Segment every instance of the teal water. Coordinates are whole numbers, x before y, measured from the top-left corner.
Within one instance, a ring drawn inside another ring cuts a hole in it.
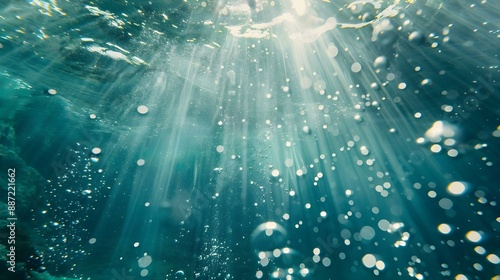
[[[407,1],[323,1],[301,0],[275,1],[159,1],[11,0],[0,3],[0,177],[2,184],[0,245],[1,279],[355,279],[498,279],[500,275],[500,217],[497,203],[500,132],[499,58],[500,8],[495,0]],[[17,217],[15,273],[8,270],[8,217]],[[7,169],[16,168],[16,215],[7,212]]]

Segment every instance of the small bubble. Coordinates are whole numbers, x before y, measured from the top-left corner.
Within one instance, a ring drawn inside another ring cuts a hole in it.
[[[443,111],[448,112],[452,112],[453,110],[453,106],[447,105],[443,106]]]
[[[385,267],[385,263],[383,261],[379,260],[375,263],[377,264],[375,265],[378,270],[383,270]]]
[[[366,254],[362,259],[363,264],[368,268],[371,268],[375,266],[376,264],[376,259],[374,255],[370,254]]]
[[[467,187],[467,183],[463,182],[456,181],[451,183],[450,183],[447,188],[448,192],[455,195],[460,195],[462,194],[466,191]]]
[[[372,227],[368,226],[364,226],[360,231],[360,234],[362,238],[366,240],[370,240],[374,238],[375,236],[375,231]]]
[[[431,146],[430,149],[433,153],[439,153],[441,151],[442,147],[438,144],[435,144]]]
[[[90,119],[96,119],[96,115],[95,114],[91,114],[89,115]]]
[[[280,173],[279,170],[275,169],[273,171],[272,169],[271,175],[274,177],[278,177]]]
[[[148,113],[148,109],[149,110],[147,106],[143,105],[139,105],[141,106],[138,106],[137,110],[140,114],[144,114]]]
[[[474,249],[476,253],[481,254],[479,255],[484,255],[486,253],[486,249],[485,251],[484,247],[480,246],[476,246]]]
[[[83,190],[82,193],[84,195],[90,195],[92,191],[90,190]]]
[[[442,198],[438,203],[440,207],[446,210],[448,210],[452,208],[453,207],[453,203],[450,199],[446,198]]]
[[[94,244],[96,242],[96,238],[90,238],[88,242],[90,243],[88,244]]]
[[[327,55],[331,58],[332,58],[336,57],[338,53],[338,49],[335,45],[331,44],[330,44],[327,49]]]
[[[326,84],[324,80],[319,80],[314,83],[314,89],[319,92],[320,91],[325,89],[326,88]]]
[[[141,159],[137,160],[137,165],[139,166],[143,166],[145,164],[145,160],[144,159]]]
[[[302,129],[302,131],[306,134],[310,134],[311,132],[309,127],[308,126],[304,126]]]
[[[312,86],[312,82],[310,78],[306,77],[304,77],[300,79],[300,85],[302,89],[307,89],[311,87]]]
[[[500,137],[500,128],[496,128],[498,129],[492,132],[492,136],[497,137],[497,138]]]
[[[144,255],[144,256],[138,259],[138,264],[140,268],[145,268],[149,266],[152,262],[152,257],[148,255]]]
[[[378,69],[385,68],[387,67],[388,61],[386,57],[384,56],[378,56],[374,61],[373,66]]]
[[[185,279],[185,275],[184,271],[180,270],[176,272],[175,275],[175,279],[181,280]]]
[[[432,80],[430,79],[425,79],[421,81],[421,85],[424,86],[428,85],[432,85]]]
[[[448,234],[450,233],[452,229],[451,228],[448,224],[443,224],[445,223],[438,225],[438,230],[443,234]]]
[[[216,150],[219,154],[220,153],[224,152],[224,146],[220,145],[219,144],[216,148]]]
[[[490,254],[486,256],[487,260],[493,264],[499,264],[500,262],[500,257],[495,254]]]
[[[53,89],[49,89],[48,92],[50,95],[56,95],[57,94],[57,90]]]
[[[360,72],[362,67],[360,63],[356,62],[352,64],[351,67],[351,71],[355,73],[356,73]]]
[[[444,143],[446,146],[451,146],[455,145],[456,141],[454,139],[450,138],[449,138],[445,140]]]
[[[230,82],[233,86],[235,83],[235,78],[236,74],[235,71],[231,70],[229,70],[226,74],[229,79],[230,79]]]
[[[96,147],[92,149],[92,153],[95,155],[97,155],[101,153],[102,151],[100,148]]]
[[[425,36],[419,31],[413,31],[409,36],[408,38],[410,42],[417,44],[423,43],[425,40]]]
[[[470,241],[475,243],[479,242],[482,238],[481,234],[479,232],[475,231],[470,231],[466,234],[466,238]]]
[[[141,244],[139,242],[135,242],[133,245],[133,247],[137,247]]]

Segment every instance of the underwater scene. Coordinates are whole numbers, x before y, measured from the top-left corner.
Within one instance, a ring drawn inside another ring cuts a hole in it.
[[[0,0],[0,280],[36,279],[129,280],[307,279],[316,280],[411,279],[500,280],[500,0],[49,0]]]

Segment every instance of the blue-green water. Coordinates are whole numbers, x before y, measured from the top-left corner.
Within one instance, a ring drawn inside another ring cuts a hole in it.
[[[499,209],[500,111],[499,79],[500,7],[496,0],[332,1],[293,0],[281,1],[230,1],[4,0],[0,5],[0,147],[1,211],[1,279],[219,279],[500,279]],[[16,168],[15,212],[8,208],[8,169]],[[11,232],[8,218],[16,218],[15,241],[15,265],[9,262]]]

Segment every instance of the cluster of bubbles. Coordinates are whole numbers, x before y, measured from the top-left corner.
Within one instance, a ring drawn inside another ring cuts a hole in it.
[[[298,251],[288,246],[288,233],[284,227],[274,222],[270,221],[257,226],[251,235],[251,239],[252,245],[259,260],[259,268],[255,274],[257,279],[309,279],[314,271],[305,264],[306,257]]]

